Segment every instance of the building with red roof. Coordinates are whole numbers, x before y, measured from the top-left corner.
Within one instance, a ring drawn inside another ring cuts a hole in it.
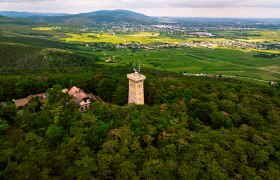
[[[42,100],[47,98],[47,93],[39,93],[41,94],[36,94],[28,96],[25,98],[14,100],[16,108],[19,109],[23,109],[23,107],[27,105],[32,98],[34,98],[38,97],[40,100],[41,102]]]
[[[63,89],[62,92],[67,93],[71,96],[73,97],[73,101],[80,106],[80,111],[84,111],[88,109],[93,101],[103,101],[99,97],[92,94],[88,94],[86,93],[81,89],[75,86],[73,86],[68,92],[68,89]]]
[[[86,93],[81,89],[75,86],[73,86],[70,90],[66,89],[63,89],[62,91],[63,93],[67,93],[73,98],[72,100],[80,107],[80,111],[84,111],[88,109],[89,109],[90,105],[93,101],[98,101],[102,102],[102,99],[99,97],[92,94],[88,94]],[[15,101],[15,105],[17,109],[23,109],[23,107],[27,105],[31,99],[37,97],[42,101],[47,98],[47,93],[39,93],[41,94],[37,94],[31,95],[25,98],[21,99],[13,100]]]

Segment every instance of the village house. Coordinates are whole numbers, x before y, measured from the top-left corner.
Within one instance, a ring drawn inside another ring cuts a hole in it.
[[[102,102],[102,99],[99,97],[92,94],[88,94],[86,93],[81,89],[75,86],[73,86],[70,90],[66,89],[63,89],[62,91],[63,93],[67,93],[74,99],[72,99],[78,106],[79,104],[79,110],[81,111],[85,111],[88,109],[89,109],[91,103],[95,101],[99,101]],[[14,100],[16,108],[19,110],[22,110],[29,102],[32,98],[38,97],[40,101],[45,101],[43,100],[47,99],[47,93],[41,93],[39,94],[31,95],[25,98],[21,99]]]
[[[78,105],[80,106],[79,110],[81,111],[85,111],[85,110],[89,109],[90,106],[93,101],[102,101],[101,98],[92,94],[88,94],[86,93],[81,89],[75,86],[73,86],[70,90],[66,89],[63,89],[62,92],[67,93],[71,96],[73,97],[73,101]]]
[[[37,98],[35,97],[39,98],[40,101],[45,101],[43,100],[47,98],[47,93],[39,93],[41,94],[36,94],[28,96],[25,98],[14,100],[16,108],[19,110],[23,110],[21,109],[25,108],[23,107],[27,105],[32,98]]]

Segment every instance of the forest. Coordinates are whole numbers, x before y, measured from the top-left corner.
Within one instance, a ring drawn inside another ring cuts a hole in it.
[[[137,30],[138,24],[130,24],[128,32],[118,33],[126,23],[108,23],[106,18],[105,26],[83,26],[93,20],[82,14],[80,16],[52,17],[35,17],[16,19],[0,16],[0,179],[157,179],[280,179],[280,82],[274,87],[269,86],[268,81],[279,81],[279,54],[278,49],[279,23],[256,24],[253,20],[232,23],[236,20],[212,20],[207,18],[205,22],[198,19],[187,21],[179,19],[184,27],[193,28],[203,32],[208,31],[218,36],[209,38],[195,38],[187,43],[212,42],[215,38],[219,43],[228,42],[237,38],[248,42],[269,41],[268,49],[235,49],[229,45],[225,48],[187,47],[183,48],[156,48],[152,46],[147,49],[130,48],[118,49],[113,40],[122,42],[126,39],[135,42],[142,40],[144,45],[151,41],[157,45],[161,43],[161,39],[179,41],[182,36],[173,33],[172,29],[167,31],[158,29],[151,34],[151,27],[146,23]],[[144,85],[145,91],[145,106],[127,105],[128,83],[126,74],[132,73],[135,62],[142,62],[141,71],[147,78]],[[78,107],[67,94],[62,93],[63,88],[70,88],[75,85],[85,91],[101,97],[104,102],[94,102],[86,112],[80,112]],[[47,91],[47,100],[41,101],[37,98],[32,98],[22,111],[17,111],[13,100]],[[257,78],[265,83],[260,85],[252,82],[226,78],[223,75]],[[194,73],[220,74],[216,78],[183,76],[182,72]],[[266,29],[256,31],[240,29],[249,28]],[[109,27],[110,24],[116,28],[113,33]],[[47,21],[55,24],[44,24],[40,21]],[[124,19],[136,17],[124,15]],[[141,16],[145,21],[150,19],[145,16]],[[93,13],[97,20],[101,18]],[[189,41],[192,35],[184,39]],[[79,23],[79,28],[72,25]],[[228,41],[220,41],[222,37]],[[144,27],[147,32],[142,32]],[[160,33],[164,35],[157,37]]]
[[[94,67],[97,60],[98,62],[98,57],[94,55],[88,56],[76,53],[72,51],[52,48],[44,48],[42,47],[10,43],[0,43],[0,71],[6,70],[17,70],[40,69],[42,70],[50,68],[54,68],[56,69],[60,67],[62,68],[69,67]]]
[[[42,103],[36,99],[31,100],[22,113],[17,113],[13,105],[5,107],[0,106],[0,144],[0,179],[144,179],[278,179],[280,172],[280,138],[279,134],[280,120],[279,110],[280,106],[280,93],[278,89],[231,79],[198,77],[185,77],[179,74],[162,71],[145,69],[142,73],[147,76],[145,83],[145,97],[146,105],[141,106],[127,105],[127,68],[111,68],[101,71],[97,70],[74,75],[64,75],[46,74],[36,78],[30,75],[30,81],[26,81],[26,86],[33,90],[42,91],[35,88],[41,80],[46,82],[49,96],[47,101]],[[71,87],[71,83],[80,82],[79,86],[88,92],[94,92],[108,102],[103,103],[95,102],[87,112],[81,113],[68,95],[61,92],[62,88]],[[7,84],[2,92],[9,92],[6,88],[13,89]],[[15,93],[20,93],[19,88]]]

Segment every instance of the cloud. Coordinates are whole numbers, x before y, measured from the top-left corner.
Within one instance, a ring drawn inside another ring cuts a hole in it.
[[[264,0],[81,0],[77,2],[74,3],[77,4],[95,4],[99,6],[102,5],[115,5],[125,7],[145,7],[149,8],[170,7],[178,7],[182,8],[187,7],[203,7],[201,8],[210,7],[208,8],[215,7],[213,8],[220,7],[275,7],[273,8],[278,7],[280,8],[280,1],[278,0],[268,0],[270,1]],[[74,2],[71,0],[0,0],[0,4],[2,2],[13,4],[14,3],[32,3],[36,2],[37,3],[46,1],[50,3],[58,2],[63,3],[67,3]],[[104,6],[104,8],[109,8],[106,6]]]
[[[40,12],[53,12],[74,13],[87,12],[104,9],[127,9],[140,12],[144,12],[151,15],[155,14],[172,16],[176,16],[180,11],[180,14],[185,11],[186,16],[192,15],[187,12],[193,12],[193,10],[200,13],[209,12],[213,12],[218,11],[223,12],[226,17],[228,9],[230,13],[231,12],[240,12],[237,10],[242,9],[242,14],[247,14],[250,16],[249,12],[256,16],[268,16],[270,12],[270,8],[274,17],[277,10],[280,12],[280,0],[78,0],[80,1],[74,0],[0,0],[0,11],[7,10],[25,11]],[[276,15],[276,17],[280,17],[280,15]],[[262,11],[258,12],[258,9]],[[164,13],[168,11],[168,14]],[[245,11],[248,10],[248,13]]]
[[[138,7],[143,7],[143,6],[156,8],[161,7],[170,7],[187,8],[191,7],[200,8],[213,8],[222,7],[220,8],[227,7],[262,7],[260,8],[267,7],[279,7],[280,9],[280,1],[278,0],[272,0],[268,1],[264,0],[156,0],[152,1],[146,0],[141,0],[137,1],[133,0],[124,0],[121,2],[125,2],[128,4],[132,6],[136,4],[137,4]]]

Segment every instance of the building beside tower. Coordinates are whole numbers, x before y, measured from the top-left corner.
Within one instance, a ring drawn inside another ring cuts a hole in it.
[[[127,73],[127,77],[129,80],[129,89],[128,100],[128,104],[133,104],[133,103],[137,105],[144,105],[144,80],[147,78],[143,75],[139,73],[141,72],[135,71],[134,73],[128,74]]]
[[[82,112],[87,111],[85,110],[89,109],[91,104],[96,101],[101,102],[103,102],[101,98],[98,96],[94,95],[90,93],[90,94],[85,93],[82,89],[75,86],[73,86],[70,90],[66,89],[63,89],[62,92],[65,93],[69,94],[72,98],[72,101],[79,105],[79,110]],[[28,96],[26,98],[14,100],[16,108],[19,110],[23,110],[25,106],[29,103],[31,99],[36,98],[38,98],[41,103],[44,101],[46,101],[48,99],[48,95],[45,91],[45,93],[36,94]]]

